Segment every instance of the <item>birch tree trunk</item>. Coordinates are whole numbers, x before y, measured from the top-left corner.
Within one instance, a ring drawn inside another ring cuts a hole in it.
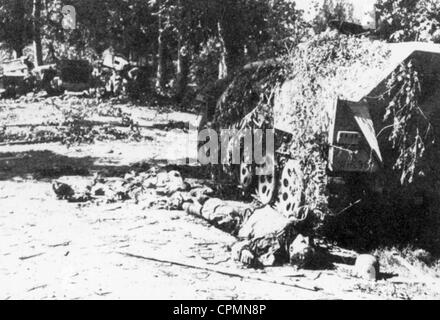
[[[158,39],[157,65],[156,78],[156,88],[160,90],[164,89],[165,83],[165,74],[164,47],[164,41],[163,12],[163,6],[162,1],[159,1],[159,5],[158,22],[159,26],[158,31],[159,32]]]
[[[42,49],[41,36],[41,27],[40,23],[41,15],[42,4],[41,0],[33,0],[33,42],[35,58],[35,65],[40,67],[43,63]]]
[[[178,55],[176,75],[176,99],[179,103],[182,100],[185,94],[188,83],[189,67],[189,52],[186,40],[188,36],[186,33],[187,31],[184,24],[185,24],[183,13],[182,1],[178,0],[178,8],[179,12],[178,15],[179,19],[178,36]]]

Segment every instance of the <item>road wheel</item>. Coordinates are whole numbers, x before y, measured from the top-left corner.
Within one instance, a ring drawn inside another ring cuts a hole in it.
[[[278,209],[285,217],[289,218],[293,218],[297,216],[299,208],[303,205],[304,199],[304,184],[301,169],[300,162],[292,160],[288,160],[285,165],[282,171],[280,181],[279,194]]]
[[[244,161],[243,157],[240,164],[239,182],[240,186],[243,190],[244,191],[249,191],[253,185],[254,184],[255,176],[254,167],[252,164],[248,164]]]
[[[257,169],[264,171],[264,175],[258,175],[258,182],[256,190],[256,195],[259,201],[264,205],[270,204],[273,200],[276,193],[276,178],[275,171],[274,160],[273,156],[266,156],[266,160],[264,165],[258,166]]]

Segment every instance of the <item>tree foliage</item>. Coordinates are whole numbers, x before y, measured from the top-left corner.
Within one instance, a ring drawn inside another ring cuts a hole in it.
[[[0,41],[4,42],[19,55],[23,55],[23,50],[28,43],[32,40],[32,0],[5,0],[0,3]]]
[[[428,167],[433,165],[424,161],[425,155],[430,152],[435,141],[438,136],[431,120],[433,114],[428,114],[428,110],[421,106],[424,101],[424,97],[429,96],[428,92],[432,92],[432,84],[437,81],[420,71],[422,67],[412,60],[402,64],[393,74],[387,83],[390,100],[384,117],[384,121],[391,122],[391,132],[389,135],[389,139],[398,153],[395,168],[401,172],[401,183],[405,184],[414,182],[415,178],[424,176]]]
[[[437,0],[380,0],[377,6],[380,19],[382,25],[381,30],[382,36],[394,42],[405,41],[431,41],[440,43],[440,2]]]

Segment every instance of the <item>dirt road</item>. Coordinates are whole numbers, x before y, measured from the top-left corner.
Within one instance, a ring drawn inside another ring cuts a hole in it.
[[[1,243],[0,248],[0,299],[224,299],[324,299],[345,297],[351,289],[349,284],[333,286],[344,280],[331,276],[321,276],[321,281],[311,281],[320,274],[316,272],[300,273],[298,278],[292,278],[288,275],[298,276],[297,272],[289,268],[277,271],[285,277],[279,277],[276,270],[261,272],[240,269],[230,258],[228,247],[235,242],[232,237],[208,225],[204,222],[180,212],[145,210],[142,206],[131,204],[116,204],[100,206],[79,206],[54,199],[50,183],[33,181],[1,182],[0,187],[1,210],[0,215]],[[293,285],[309,287],[324,285],[328,289],[315,292],[287,286],[237,278],[212,272],[173,265],[169,263],[159,263],[123,255],[122,253],[177,261],[245,274],[250,277],[276,276]],[[333,283],[326,284],[333,277]]]
[[[68,148],[57,143],[19,146],[0,146],[0,198],[0,299],[331,299],[378,298],[378,292],[370,288],[375,287],[351,277],[348,264],[326,271],[296,271],[289,267],[267,269],[263,271],[244,270],[230,259],[229,247],[235,242],[234,238],[198,219],[181,212],[151,210],[131,202],[101,205],[91,204],[72,204],[56,199],[51,187],[52,180],[64,174],[80,183],[94,172],[103,170],[128,172],[134,163],[157,164],[178,157],[192,157],[185,153],[185,137],[180,129],[166,130],[152,128],[146,130],[154,139],[139,143],[129,143],[118,141]],[[155,120],[164,122],[169,121],[169,115]],[[152,261],[140,257],[152,257],[163,261]],[[262,280],[275,279],[278,284]],[[180,262],[175,264],[166,261]]]

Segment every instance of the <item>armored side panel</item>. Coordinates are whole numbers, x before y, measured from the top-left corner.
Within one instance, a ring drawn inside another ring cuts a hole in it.
[[[59,67],[60,77],[64,88],[70,91],[80,91],[88,89],[89,87],[91,77],[92,69],[91,65],[87,61],[83,60],[64,60],[59,62]]]
[[[29,75],[29,71],[28,66],[24,63],[22,59],[17,59],[13,60],[7,61],[3,63],[3,73],[5,77],[24,78],[28,76]]]
[[[329,135],[330,150],[329,153],[329,169],[333,172],[357,172],[372,173],[378,170],[382,161],[382,157],[377,140],[372,119],[369,110],[368,105],[362,102],[353,102],[337,99],[334,109],[333,121]]]

